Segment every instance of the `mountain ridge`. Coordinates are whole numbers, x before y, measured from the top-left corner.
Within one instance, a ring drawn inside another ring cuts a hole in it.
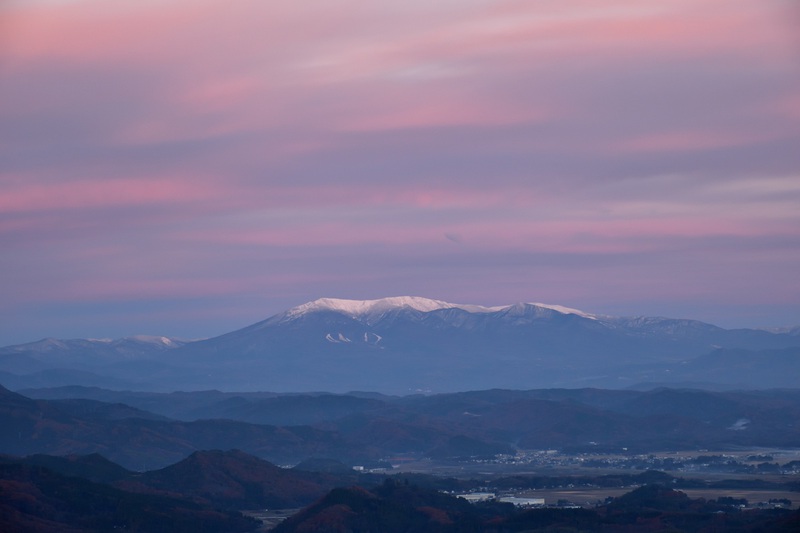
[[[272,390],[278,392],[372,390],[392,394],[431,390],[440,392],[492,388],[583,387],[623,388],[646,382],[706,381],[723,385],[746,383],[751,374],[740,353],[735,354],[742,375],[732,375],[724,359],[735,350],[752,351],[754,359],[766,350],[800,349],[800,336],[757,329],[726,329],[696,320],[655,317],[616,317],[589,313],[558,305],[523,303],[493,307],[445,302],[421,297],[403,296],[372,300],[318,299],[295,307],[238,330],[192,343],[161,337],[128,338],[115,341],[50,341],[0,348],[0,377],[19,388],[98,383],[104,378],[142,390]],[[780,370],[759,369],[757,388],[788,386],[785,378],[800,367],[795,352],[768,357],[780,362]],[[697,366],[693,361],[721,349],[728,351]]]
[[[415,296],[400,296],[369,300],[358,300],[331,298],[321,298],[292,308],[278,315],[287,319],[291,319],[309,312],[322,311],[330,311],[339,312],[355,318],[360,317],[367,317],[398,309],[411,309],[422,312],[429,312],[444,309],[459,309],[472,313],[490,313],[503,311],[516,306],[526,305],[549,309],[564,314],[575,314],[588,318],[596,316],[579,310],[557,305],[538,303],[518,303],[507,305],[490,307],[474,304],[459,304]]]

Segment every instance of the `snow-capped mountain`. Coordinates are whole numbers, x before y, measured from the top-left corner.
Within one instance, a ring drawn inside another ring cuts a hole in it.
[[[88,363],[107,363],[136,358],[146,357],[185,345],[186,341],[160,336],[138,335],[114,340],[110,339],[68,339],[64,340],[48,338],[31,343],[0,348],[0,357],[23,354],[36,357],[40,361],[49,361],[59,362],[66,361],[74,363],[78,360]]]
[[[788,352],[774,355],[770,351],[800,346],[799,336],[751,329],[728,330],[698,321],[652,317],[623,318],[593,314],[557,305],[525,303],[491,307],[452,303],[420,297],[405,296],[372,300],[318,299],[295,307],[240,330],[214,338],[182,344],[169,338],[138,338],[115,341],[45,341],[0,350],[0,370],[17,374],[67,368],[137,382],[140,388],[299,391],[323,390],[334,391],[361,390],[401,393],[417,390],[449,391],[471,389],[597,386],[622,388],[642,382],[714,382],[746,387],[751,376],[762,376],[750,386],[794,386],[786,380],[800,372],[800,359]],[[740,350],[761,350],[753,363],[767,362],[768,373],[748,372]],[[736,374],[724,364],[726,350],[738,350]],[[698,366],[692,361],[712,353],[718,354]]]
[[[158,360],[164,353],[184,346],[186,341],[160,336],[139,335],[117,339],[58,339],[48,338],[30,343],[0,348],[0,383],[12,385],[19,383],[35,386],[41,385],[78,383],[101,386],[110,382],[117,386],[132,386],[134,383],[118,377],[109,380],[107,376],[118,376],[127,374],[126,369],[133,368],[138,373],[153,360]],[[27,380],[19,376],[28,376]]]

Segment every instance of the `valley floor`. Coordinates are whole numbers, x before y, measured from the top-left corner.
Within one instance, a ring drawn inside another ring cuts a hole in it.
[[[461,479],[473,479],[483,486],[481,490],[496,491],[497,495],[527,498],[544,498],[546,506],[556,505],[559,501],[590,508],[610,497],[617,497],[639,486],[635,484],[620,486],[592,486],[591,480],[583,483],[575,479],[603,476],[630,475],[653,469],[686,481],[676,484],[676,488],[692,498],[704,498],[708,500],[727,497],[747,500],[750,508],[769,508],[777,505],[769,501],[788,500],[792,509],[800,509],[800,449],[757,449],[732,451],[692,450],[657,452],[646,454],[567,454],[554,451],[524,451],[517,454],[514,459],[482,460],[455,463],[437,462],[428,459],[398,463],[392,473],[396,475],[409,474],[424,474]],[[539,476],[555,479],[564,478],[563,485],[529,490],[515,490],[493,487],[493,480],[515,476]],[[668,470],[658,468],[667,460],[682,467]],[[792,465],[787,469],[780,465]]]

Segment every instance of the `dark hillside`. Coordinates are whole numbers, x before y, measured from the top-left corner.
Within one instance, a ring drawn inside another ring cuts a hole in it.
[[[0,531],[33,533],[66,532],[101,532],[119,530],[137,532],[187,532],[230,533],[253,531],[255,524],[252,520],[234,512],[219,511],[184,500],[155,495],[135,494],[79,478],[64,476],[46,468],[20,464],[0,463]]]

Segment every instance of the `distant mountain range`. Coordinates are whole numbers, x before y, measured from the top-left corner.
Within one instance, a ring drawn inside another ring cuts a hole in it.
[[[324,298],[304,304],[245,328],[218,337],[191,342],[161,337],[137,337],[114,340],[45,340],[0,349],[0,382],[12,389],[74,385],[153,391],[221,389],[233,391],[333,391],[369,390],[385,393],[440,392],[493,388],[582,387],[629,388],[648,384],[697,385],[718,389],[794,387],[800,371],[800,330],[725,329],[694,320],[653,317],[616,317],[592,314],[561,306],[531,303],[495,307],[455,304],[418,297],[397,297],[363,301]]]
[[[172,393],[129,392],[73,387],[24,391],[24,395],[0,388],[0,455],[50,454],[54,455],[99,453],[125,467],[138,470],[160,468],[180,460],[198,450],[235,448],[278,464],[294,464],[308,459],[333,458],[351,465],[387,466],[380,460],[397,455],[447,459],[513,453],[517,449],[553,449],[643,453],[655,450],[715,449],[766,447],[794,447],[800,440],[800,390],[718,392],[671,389],[646,391],[585,389],[491,390],[445,394],[404,396],[312,394],[226,393],[215,391]]]

